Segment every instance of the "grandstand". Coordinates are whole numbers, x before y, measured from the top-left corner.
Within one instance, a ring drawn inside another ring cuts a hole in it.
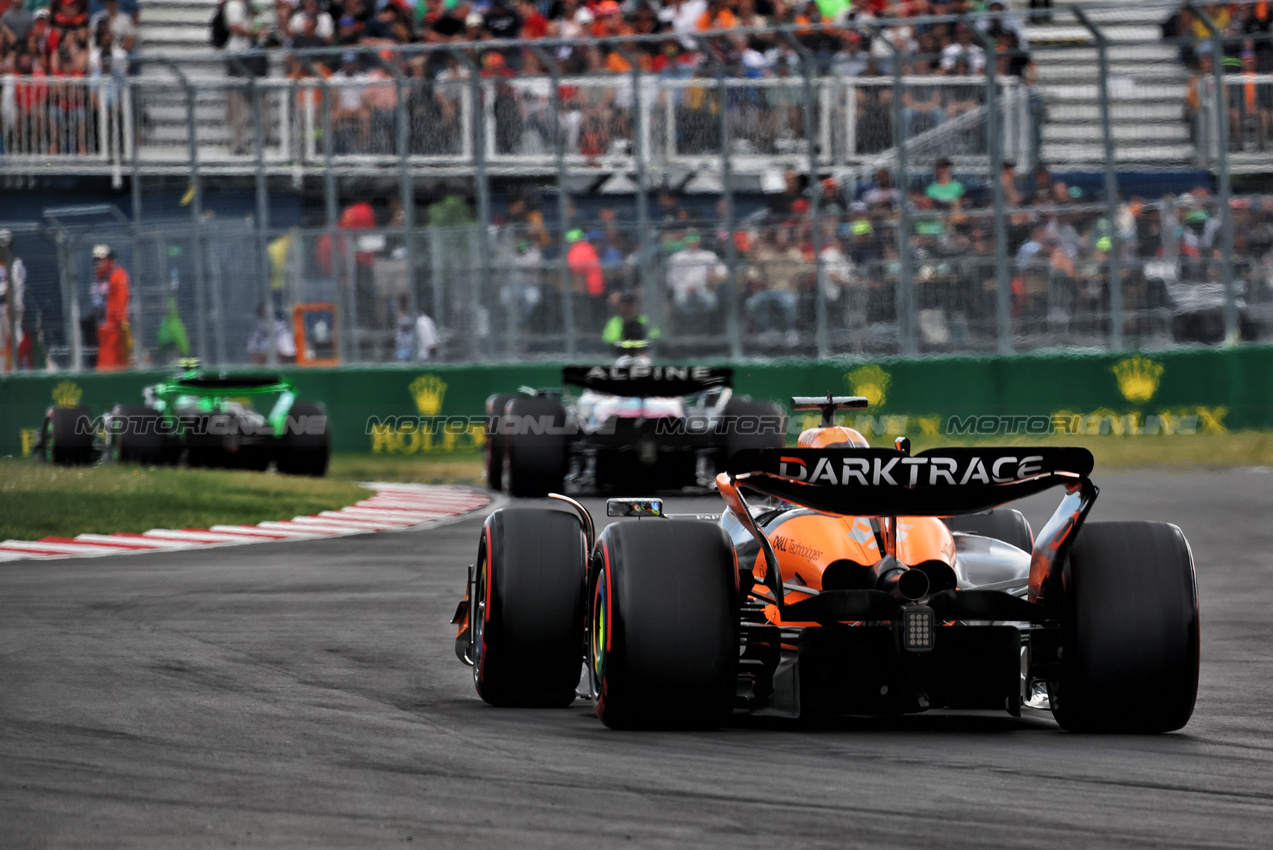
[[[1148,169],[1193,167],[1199,163],[1187,126],[1181,119],[1188,73],[1179,60],[1177,47],[1163,42],[1160,25],[1173,10],[1167,3],[1113,4],[1106,0],[1075,0],[1115,45],[1109,57],[1112,126],[1120,166]],[[1103,157],[1101,118],[1097,101],[1097,53],[1091,33],[1074,17],[1058,9],[1047,22],[1027,20],[1025,28],[1038,71],[1038,88],[1047,106],[1047,120],[1042,130],[1042,158],[1060,171],[1100,171]],[[224,80],[223,64],[209,53],[209,23],[218,4],[213,0],[148,0],[140,27],[146,51],[179,60],[191,79],[211,86]],[[178,148],[184,156],[186,139],[185,96],[170,84],[174,76],[166,66],[150,65],[142,70],[142,81],[156,84],[147,97],[148,139],[154,147]],[[197,100],[197,126],[203,152],[211,159],[230,144],[219,90],[202,90]],[[275,63],[274,76],[281,76],[281,68]]]
[[[1197,160],[1187,125],[1181,120],[1189,71],[1179,62],[1179,48],[1163,42],[1161,24],[1177,6],[1159,2],[1111,6],[1108,0],[1073,0],[1068,4],[1084,10],[1112,44],[1108,56],[1111,123],[1120,168],[1171,169],[1196,166]],[[1038,71],[1038,85],[1048,105],[1048,119],[1043,131],[1043,157],[1058,169],[1068,171],[1099,171],[1103,166],[1102,125],[1098,99],[1098,57],[1092,33],[1074,16],[1058,9],[1048,22],[1030,23],[1026,29]]]
[[[224,81],[224,63],[210,59],[210,22],[218,6],[217,0],[146,0],[145,13],[140,26],[142,42],[146,50],[177,61],[192,80],[201,85],[196,100],[196,126],[201,145],[208,153],[229,148],[230,144],[222,92],[212,87]],[[154,147],[175,148],[179,157],[186,154],[187,127],[186,100],[184,93],[172,86],[173,73],[170,67],[153,64],[142,66],[141,75],[142,82],[157,84],[147,94],[148,140]]]
[[[250,158],[235,157],[224,105],[227,81],[224,56],[210,47],[209,24],[218,5],[214,0],[152,0],[140,20],[140,50],[147,58],[124,98],[129,120],[140,128],[99,164],[100,171],[113,173],[118,180],[130,163],[134,142],[141,168],[180,174],[189,156],[187,103],[193,94],[198,155],[213,173],[248,173],[255,167]],[[1208,164],[1212,152],[1195,148],[1192,129],[1182,118],[1189,72],[1179,60],[1180,47],[1163,41],[1160,25],[1178,5],[1161,1],[1130,5],[1086,0],[1077,3],[1110,41],[1108,81],[1116,162],[1120,168],[1147,170],[1188,168]],[[1032,91],[1009,96],[1004,155],[1028,167],[1038,157],[1059,171],[1100,171],[1104,159],[1095,37],[1071,11],[1058,9],[1045,20],[1035,20],[1020,8],[1037,82]],[[820,63],[816,82],[820,108],[815,119],[821,170],[866,177],[891,149],[891,120],[874,127],[865,124],[850,93],[873,81],[861,76],[850,80],[839,72],[851,62],[830,69]],[[265,82],[266,166],[271,172],[303,172],[327,167],[314,138],[321,135],[320,114],[296,115],[280,53],[272,53],[269,81]],[[757,174],[775,167],[804,165],[803,127],[789,127],[783,144],[747,136],[755,123],[741,120],[733,144],[735,174]],[[967,173],[985,172],[985,161],[963,159],[971,132],[985,136],[984,110],[941,132],[923,132],[909,143],[918,162],[952,154]],[[492,148],[490,157],[526,174],[554,174],[552,145],[542,138],[517,150]],[[679,150],[656,138],[645,142],[650,163],[674,158],[681,171],[717,171],[709,146]],[[649,80],[643,127],[684,137],[679,115],[653,116],[654,102],[668,91],[665,72]],[[616,171],[632,171],[635,140],[630,133],[588,164]],[[802,96],[798,71],[786,81],[766,79],[766,95],[786,88],[787,99]],[[92,163],[49,161],[41,149],[42,166],[74,172],[92,167]],[[463,122],[475,120],[465,91],[456,100]],[[872,53],[887,73],[888,53],[877,48]],[[441,168],[462,164],[437,158],[428,164]],[[471,167],[473,151],[463,148],[463,160]],[[883,136],[885,143],[865,142],[863,136]],[[731,80],[737,94],[750,92]],[[488,116],[488,133],[495,133],[494,121]],[[338,156],[368,152],[336,151]]]
[[[140,14],[140,49],[106,73],[4,77],[2,178],[108,178],[120,194],[74,195],[101,202],[109,222],[73,224],[59,211],[19,225],[43,239],[44,262],[27,263],[43,279],[50,340],[67,363],[80,362],[74,308],[86,247],[108,225],[138,275],[138,361],[173,307],[198,317],[204,356],[234,360],[252,326],[258,303],[339,302],[344,360],[390,358],[403,299],[436,318],[446,359],[550,356],[593,349],[611,295],[640,288],[665,350],[686,355],[1002,351],[1070,345],[1151,347],[1273,334],[1273,202],[1257,194],[1231,198],[1226,176],[1267,172],[1273,105],[1273,23],[1250,3],[1224,7],[1223,78],[1205,73],[1194,59],[1212,46],[1195,25],[1165,41],[1162,27],[1180,4],[1083,2],[1036,17],[1027,8],[976,12],[967,0],[938,3],[857,0],[838,24],[822,24],[815,3],[750,18],[758,0],[728,0],[738,17],[658,24],[643,4],[568,0],[555,31],[544,20],[537,39],[485,43],[486,19],[466,7],[399,27],[398,36],[295,52],[285,42],[263,52],[270,70],[254,80],[227,74],[226,55],[209,44],[214,0],[152,0]],[[708,315],[682,315],[684,288],[712,290]],[[869,10],[961,12],[937,17],[866,18]],[[419,41],[445,24],[454,37],[421,49]],[[54,110],[37,108],[50,89]]]

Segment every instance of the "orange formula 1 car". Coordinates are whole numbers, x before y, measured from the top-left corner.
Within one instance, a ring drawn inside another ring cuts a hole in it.
[[[1194,564],[1189,545],[1177,526],[1151,522],[1085,523],[1098,492],[1089,477],[1094,462],[1088,450],[1070,448],[949,448],[912,454],[904,437],[891,449],[871,449],[856,431],[833,425],[837,407],[864,408],[864,398],[793,398],[795,409],[822,408],[823,426],[805,432],[794,449],[750,449],[735,453],[716,482],[727,507],[722,516],[668,517],[657,499],[610,499],[607,513],[626,517],[596,535],[592,518],[580,504],[560,496],[564,510],[523,508],[494,511],[486,521],[464,601],[457,612],[457,655],[473,666],[476,689],[483,700],[496,705],[562,705],[590,697],[601,720],[611,727],[720,726],[735,711],[777,716],[882,715],[945,709],[1050,709],[1062,727],[1076,731],[1166,732],[1184,727],[1191,715],[1197,691],[1200,629]],[[1063,489],[1062,502],[1036,538],[1021,513],[1000,505],[1054,487]],[[748,505],[744,490],[770,499],[773,506]]]

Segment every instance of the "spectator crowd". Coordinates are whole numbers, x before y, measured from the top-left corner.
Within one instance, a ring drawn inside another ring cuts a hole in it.
[[[442,154],[458,152],[463,128],[461,102],[473,73],[487,80],[497,153],[510,154],[550,153],[561,140],[567,151],[592,161],[630,147],[634,125],[632,69],[637,65],[647,80],[674,80],[676,143],[682,153],[710,153],[720,148],[719,112],[725,109],[732,136],[755,154],[794,153],[805,132],[802,54],[818,76],[865,81],[851,90],[856,117],[856,154],[874,153],[893,146],[892,91],[888,84],[900,54],[905,74],[931,78],[907,83],[901,114],[908,137],[978,109],[984,103],[987,54],[982,42],[992,45],[997,73],[1032,84],[1033,74],[1023,22],[1000,0],[605,0],[291,0],[277,0],[272,7],[255,6],[248,0],[223,0],[226,39],[213,38],[226,53],[228,75],[238,77],[267,74],[269,54],[253,49],[284,49],[283,59],[273,64],[294,81],[330,80],[336,152],[393,153],[398,76],[406,77],[411,153]],[[249,117],[243,100],[231,98],[226,111],[236,150],[247,146]],[[301,108],[323,106],[323,87],[298,87]],[[752,85],[730,85],[725,103],[715,83],[719,69]],[[981,13],[972,26],[953,20],[931,23],[925,16]],[[536,46],[538,39],[599,39],[591,44]],[[408,47],[477,42],[462,53]],[[550,72],[565,77],[554,96]],[[290,52],[327,47],[326,56]],[[773,30],[785,26],[791,37]]]
[[[1214,73],[1217,67],[1222,71],[1225,91],[1220,99],[1227,114],[1229,151],[1267,151],[1273,124],[1273,44],[1273,6],[1266,0],[1246,0],[1238,3],[1206,7],[1206,12],[1220,35],[1220,52],[1217,56],[1215,40],[1206,23],[1187,7],[1183,7],[1163,22],[1163,36],[1179,46],[1180,60],[1191,72],[1186,95],[1185,116],[1195,144],[1206,137],[1208,118],[1216,100]]]
[[[570,211],[564,269],[556,238],[530,200],[517,197],[499,219],[496,266],[501,286],[491,325],[520,327],[527,335],[554,333],[564,322],[563,297],[568,292],[580,338],[599,340],[606,317],[620,310],[624,296],[641,298],[643,310],[652,311],[651,293],[662,292],[665,328],[678,343],[718,351],[734,312],[746,346],[763,351],[808,351],[821,309],[836,350],[896,350],[899,282],[903,270],[898,238],[904,204],[909,214],[909,257],[919,346],[928,351],[993,349],[997,336],[998,269],[992,186],[963,183],[943,157],[925,179],[895,182],[892,172],[881,168],[868,185],[844,188],[828,177],[817,187],[820,207],[815,231],[810,190],[804,176],[788,170],[785,191],[770,195],[767,207],[741,211],[732,231],[724,224],[724,210],[690,212],[685,197],[662,191],[653,207],[649,254],[643,257],[630,210],[607,206],[591,217]],[[1097,344],[1110,333],[1110,256],[1119,243],[1125,336],[1216,343],[1221,316],[1219,287],[1225,258],[1219,204],[1207,186],[1154,201],[1128,196],[1111,222],[1103,196],[1066,183],[1043,165],[1022,174],[1010,160],[999,177],[1006,207],[1006,280],[1013,333],[1022,337]],[[1231,265],[1243,316],[1266,315],[1273,304],[1273,196],[1243,196],[1231,200],[1236,242]],[[1191,300],[1193,313],[1181,314],[1183,300]],[[1213,299],[1199,307],[1200,293]]]
[[[51,154],[86,154],[98,152],[112,128],[102,126],[103,111],[112,123],[119,107],[119,75],[136,72],[132,59],[138,47],[139,0],[0,0],[0,147],[0,153]]]

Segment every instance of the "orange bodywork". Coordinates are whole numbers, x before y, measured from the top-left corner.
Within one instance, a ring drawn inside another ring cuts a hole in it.
[[[870,518],[841,516],[809,511],[788,519],[766,533],[778,559],[783,582],[804,585],[816,590],[823,590],[823,572],[833,563],[846,560],[860,567],[864,575],[885,553],[880,551],[879,535],[875,535]],[[955,553],[953,536],[945,524],[935,517],[899,517],[894,520],[879,517],[875,524],[886,532],[890,522],[896,522],[896,557],[900,563],[909,567],[929,561],[941,561],[953,569]],[[763,553],[758,553],[753,570],[757,580],[754,590],[769,595],[767,587],[761,582],[766,570]],[[771,605],[767,611],[768,618],[778,626],[816,626],[816,623],[796,623],[779,620],[776,606]],[[811,596],[791,589],[784,597],[787,604],[798,602]]]
[[[900,564],[910,567],[936,560],[954,568],[955,560],[954,539],[949,529],[939,518],[926,516],[886,518],[844,516],[799,509],[770,524],[764,532],[778,559],[783,583],[823,590],[823,575],[829,566],[836,563],[839,570],[861,568],[864,581],[872,566],[887,554],[893,554]],[[806,430],[799,436],[798,445],[806,448],[870,447],[860,433],[844,426],[825,426]],[[745,504],[727,475],[717,476],[718,489],[733,513],[747,525]],[[752,566],[757,581],[753,589],[759,596],[772,597],[763,580],[768,569],[762,549]],[[780,621],[776,605],[769,605],[766,612],[768,619],[778,626],[815,626],[818,624]],[[783,599],[788,605],[812,596],[790,588]]]

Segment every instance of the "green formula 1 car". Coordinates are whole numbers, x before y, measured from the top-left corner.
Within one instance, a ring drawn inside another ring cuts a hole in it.
[[[87,406],[48,409],[36,446],[36,456],[56,465],[83,465],[103,460],[158,465],[179,464],[183,458],[191,467],[214,467],[265,471],[272,461],[281,473],[324,476],[332,447],[327,414],[321,404],[296,400],[294,384],[278,374],[243,373],[237,374],[190,368],[169,381],[144,388],[144,404],[118,404],[106,415],[94,417]],[[260,413],[254,402],[265,402]]]

